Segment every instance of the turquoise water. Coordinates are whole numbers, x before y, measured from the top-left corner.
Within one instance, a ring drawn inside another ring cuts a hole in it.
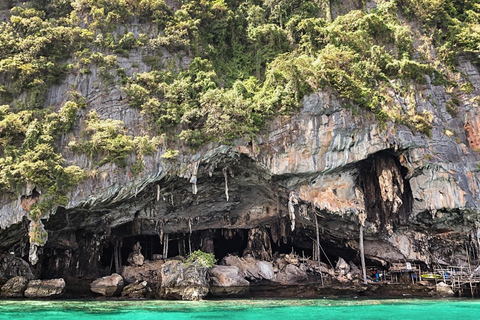
[[[480,315],[480,301],[456,300],[418,300],[414,299],[402,300],[342,300],[321,299],[317,300],[232,300],[195,302],[169,301],[0,301],[0,319],[16,320],[21,319],[67,319],[72,320],[80,319],[84,320],[103,319],[127,320],[140,319],[144,320],[153,319],[169,320],[194,319],[259,319],[264,320],[268,319],[283,320],[333,319],[337,320],[344,319],[352,320],[359,319],[398,319],[433,320],[478,319]]]

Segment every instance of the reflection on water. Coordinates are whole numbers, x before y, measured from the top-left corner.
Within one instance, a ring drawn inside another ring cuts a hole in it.
[[[225,300],[194,302],[174,301],[101,301],[90,300],[78,301],[29,301],[0,301],[0,319],[40,319],[44,320],[69,319],[113,319],[117,320],[128,319],[160,319],[164,320],[175,319],[259,319],[263,320],[272,319],[278,320],[309,319],[346,319],[350,320],[361,319],[409,319],[422,320],[433,319],[437,320],[446,319],[450,320],[457,319],[477,319],[480,314],[480,301],[473,300],[437,300],[403,299],[375,300],[319,299],[317,300]]]

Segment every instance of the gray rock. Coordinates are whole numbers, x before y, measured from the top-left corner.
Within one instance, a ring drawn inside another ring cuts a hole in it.
[[[122,276],[118,274],[114,273],[114,274],[100,278],[96,280],[91,283],[91,291],[101,294],[101,295],[109,297],[117,295],[121,293],[124,286],[124,281]]]
[[[33,280],[29,281],[27,288],[24,293],[24,296],[28,298],[57,298],[62,296],[64,292],[66,284],[63,278],[58,279],[44,280]]]
[[[127,297],[135,299],[140,299],[145,297],[147,293],[148,284],[147,281],[137,281],[135,282],[130,284],[124,287],[121,294],[122,297]]]
[[[201,299],[206,296],[209,290],[209,284],[207,280],[207,276],[208,268],[204,268],[193,264],[186,264],[177,260],[170,260],[165,263],[162,268],[162,278],[163,280],[162,285],[158,293],[159,297],[166,299],[187,300],[193,301]]]
[[[35,277],[31,269],[29,264],[23,259],[10,254],[0,255],[0,279],[7,280],[17,276],[21,276],[25,277],[29,280],[35,279]]]
[[[305,271],[303,271],[298,267],[294,265],[290,264],[286,266],[285,271],[284,270],[288,284],[298,284],[302,282],[307,279],[307,275]]]
[[[454,292],[450,286],[443,282],[439,282],[436,286],[436,290],[439,295],[443,297],[449,297],[454,296],[455,293]]]
[[[27,285],[29,281],[26,277],[21,276],[17,276],[8,280],[2,287],[1,290],[1,295],[2,297],[13,298],[22,298],[24,297],[24,293],[27,287]]]
[[[157,261],[147,261],[141,266],[125,266],[122,271],[122,275],[124,279],[127,283],[133,283],[139,281],[139,282],[146,281],[151,288],[160,288],[162,281],[162,267],[164,263],[161,259]]]
[[[131,253],[128,258],[127,261],[129,263],[134,266],[142,266],[144,263],[144,256],[140,253]]]
[[[274,272],[272,263],[265,261],[260,261],[256,263],[256,267],[258,270],[258,275],[263,279],[268,280],[272,280],[274,277]]]
[[[237,297],[246,295],[248,292],[250,283],[246,280],[244,278],[238,267],[234,266],[215,266],[209,271],[210,285],[210,291],[214,296],[221,297]]]

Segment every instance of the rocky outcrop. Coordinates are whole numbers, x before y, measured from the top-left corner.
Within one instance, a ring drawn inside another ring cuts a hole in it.
[[[130,283],[146,281],[152,288],[160,288],[162,281],[162,267],[164,262],[160,260],[158,261],[146,261],[143,265],[139,267],[131,266],[125,266],[122,271],[122,275],[126,282]]]
[[[409,112],[411,104],[419,111],[432,116],[430,136],[397,122],[379,123],[372,113],[355,107],[348,108],[328,90],[317,92],[305,97],[297,113],[274,118],[253,140],[249,137],[238,139],[227,145],[212,143],[194,150],[180,149],[179,156],[172,158],[165,157],[166,145],[143,157],[143,172],[133,171],[134,155],[129,158],[124,169],[113,163],[95,167],[89,157],[72,153],[67,147],[71,137],[66,133],[59,144],[68,162],[88,169],[88,177],[68,194],[66,205],[54,209],[43,222],[49,236],[46,245],[38,250],[38,276],[44,278],[65,276],[95,278],[113,271],[112,261],[121,262],[122,241],[137,237],[149,245],[150,251],[132,253],[122,274],[128,283],[145,281],[163,297],[196,298],[203,296],[207,287],[202,271],[168,263],[152,262],[154,254],[165,257],[199,249],[216,254],[228,266],[238,268],[238,275],[253,282],[301,283],[313,273],[334,276],[340,282],[352,281],[360,273],[351,266],[359,263],[359,229],[361,216],[366,216],[364,245],[367,261],[384,265],[398,261],[415,261],[428,266],[439,264],[463,265],[480,263],[480,177],[478,167],[480,160],[480,110],[478,98],[480,91],[480,74],[477,66],[461,57],[457,68],[463,76],[458,81],[459,87],[471,81],[472,92],[459,92],[456,116],[446,109],[454,94],[425,75],[424,83],[415,87],[414,96],[404,99],[392,88],[391,97],[399,111]],[[121,86],[117,84],[104,91],[100,71],[93,65],[90,75],[69,75],[65,81],[49,90],[46,105],[60,107],[73,87],[86,97],[87,109],[78,111],[80,120],[73,134],[78,134],[82,128],[87,111],[95,110],[100,118],[122,120],[132,136],[136,136],[150,129],[139,110],[130,107]],[[26,205],[38,197],[30,186],[16,199],[0,199],[0,281],[18,276],[34,279],[31,267],[22,259],[29,251],[26,246],[28,230]],[[327,265],[312,264],[307,271],[285,253],[295,251],[298,255],[313,256],[317,220],[323,256],[345,259],[335,271]],[[129,77],[139,71],[150,71],[140,50],[132,50],[128,57],[119,57],[119,66]],[[165,50],[163,59],[181,67],[188,65],[189,57],[174,55]],[[119,281],[100,290],[105,295],[119,294]],[[331,13],[335,17],[340,11],[338,0]],[[232,270],[226,277],[234,277]]]
[[[239,297],[244,296],[248,294],[249,288],[250,283],[244,278],[244,274],[240,271],[238,267],[234,266],[215,266],[209,271],[210,285],[210,292],[213,296],[220,297]]]
[[[61,279],[41,280],[32,280],[28,282],[27,288],[24,293],[25,298],[57,298],[62,296],[65,290],[66,283],[65,283],[64,279],[60,278]]]
[[[1,296],[7,298],[22,298],[24,297],[24,293],[27,288],[27,285],[29,281],[26,277],[21,276],[17,276],[8,280],[1,288]]]
[[[207,275],[208,269],[194,264],[187,264],[177,260],[170,260],[165,263],[162,268],[162,275],[163,281],[160,289],[158,292],[158,296],[164,299],[189,300],[191,301],[200,300],[208,294],[209,286]]]
[[[11,254],[6,254],[4,255],[0,255],[0,280],[7,280],[14,277],[21,276],[26,278],[30,280],[35,278],[35,277],[29,264],[24,260]]]
[[[109,276],[106,276],[96,280],[91,283],[91,291],[100,294],[104,296],[109,297],[120,295],[124,286],[124,281],[121,275],[115,273]]]
[[[124,287],[121,294],[122,297],[126,297],[134,299],[141,299],[146,297],[147,293],[151,292],[151,288],[148,288],[148,284],[147,281],[137,281],[135,282],[130,284]]]

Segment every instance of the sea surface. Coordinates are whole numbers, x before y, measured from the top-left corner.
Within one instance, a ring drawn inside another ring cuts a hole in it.
[[[113,319],[117,320],[152,319],[164,320],[197,319],[266,319],[284,320],[333,319],[337,320],[346,319],[350,320],[361,319],[397,319],[402,320],[409,319],[422,320],[433,319],[438,320],[445,319],[452,320],[459,319],[464,320],[480,318],[480,300],[474,300],[378,299],[341,299],[293,300],[226,300],[194,302],[172,301],[99,301],[92,300],[74,301],[65,300],[49,301],[0,301],[0,319],[18,320],[23,319],[55,319],[82,320],[99,319],[106,320]]]

